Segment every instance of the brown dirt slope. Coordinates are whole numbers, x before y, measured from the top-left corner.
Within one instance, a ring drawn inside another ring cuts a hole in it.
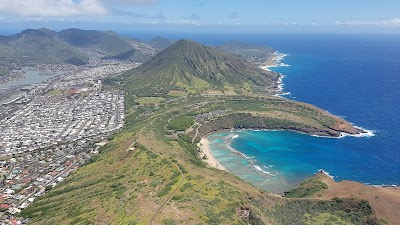
[[[376,214],[383,224],[400,225],[400,188],[396,187],[385,187],[371,186],[356,182],[344,180],[345,181],[336,182],[330,177],[322,173],[315,175],[318,177],[330,187],[321,193],[318,193],[313,196],[318,196],[318,198],[327,199],[331,199],[336,197],[340,198],[355,197],[361,199],[368,200]]]

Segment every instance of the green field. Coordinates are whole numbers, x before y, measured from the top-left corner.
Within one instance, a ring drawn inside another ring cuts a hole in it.
[[[9,71],[4,69],[0,69],[0,76],[4,76],[10,73],[9,72]]]
[[[143,97],[135,99],[135,102],[139,104],[140,105],[158,104],[159,104],[163,102],[165,102],[165,98],[161,97]]]
[[[48,91],[45,95],[51,96],[55,95],[59,95],[63,93],[63,91],[61,90],[52,90]]]
[[[187,93],[182,91],[171,90],[168,94],[168,96],[175,97],[182,97],[187,95]]]

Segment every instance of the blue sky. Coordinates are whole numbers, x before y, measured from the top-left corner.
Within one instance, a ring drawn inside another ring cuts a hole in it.
[[[400,1],[396,0],[278,0],[271,1],[267,0],[11,0],[0,0],[0,26],[4,28],[23,28],[37,27],[62,28],[70,26],[98,29],[108,29],[112,28],[123,29],[133,25],[138,29],[146,29],[195,30],[217,30],[221,31],[238,30],[254,30],[311,31],[346,31],[362,30],[371,32],[390,31],[400,32]]]

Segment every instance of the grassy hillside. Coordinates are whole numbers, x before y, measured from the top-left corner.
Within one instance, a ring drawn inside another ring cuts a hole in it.
[[[255,90],[265,90],[275,88],[278,75],[258,68],[243,59],[217,49],[209,47],[190,41],[184,40],[180,40],[158,54],[150,60],[139,67],[125,74],[124,77],[125,88],[135,94],[139,93],[143,93],[156,95],[165,94],[171,90],[200,91],[211,89],[215,89],[224,90],[233,89],[240,92]]]
[[[106,32],[91,30],[67,29],[60,32],[56,32],[45,29],[27,29],[18,34],[10,36],[0,36],[0,57],[9,60],[11,57],[11,63],[17,63],[24,66],[34,64],[53,64],[66,63],[79,65],[88,63],[88,58],[86,54],[79,50],[87,48],[101,53],[106,59],[127,60],[141,62],[148,60],[152,55],[154,51],[149,45],[122,37],[111,31]],[[5,62],[0,62],[0,66],[3,65],[7,66]]]
[[[161,51],[170,46],[173,42],[163,37],[156,37],[152,39],[148,42],[149,45],[153,47],[159,51]]]
[[[255,98],[251,97],[241,98],[227,99],[222,103],[210,103],[218,109],[226,111],[226,114],[212,119],[201,125],[198,129],[198,137],[201,137],[211,132],[225,129],[236,128],[269,129],[276,129],[297,131],[322,136],[340,136],[341,132],[356,134],[360,131],[342,119],[334,116],[322,110],[307,104],[291,101],[285,99],[274,97]]]
[[[131,49],[132,47],[119,36],[115,33],[110,31],[106,32],[94,30],[67,29],[58,33],[58,36],[67,43],[73,46],[76,46],[82,48],[91,48],[96,49],[105,53],[110,56],[118,55]]]
[[[45,29],[40,29],[38,30],[26,30],[16,35],[8,37],[3,37],[0,42],[0,55],[3,57],[11,57],[19,60],[19,63],[27,65],[31,64],[64,63],[76,64],[78,65],[87,63],[87,57],[77,49],[71,46],[60,39],[55,32]]]
[[[67,43],[73,46],[80,48],[90,48],[105,54],[105,58],[120,60],[131,60],[135,61],[142,62],[146,61],[149,57],[149,55],[144,54],[139,50],[134,48],[130,42],[126,38],[122,37],[115,33],[111,31],[84,30],[76,29],[67,29],[58,33],[58,36]]]
[[[238,56],[242,57],[247,60],[257,65],[261,65],[263,63],[268,60],[275,51],[274,49],[263,45],[251,44],[234,41],[228,41],[222,45],[217,47],[223,50],[231,53]]]

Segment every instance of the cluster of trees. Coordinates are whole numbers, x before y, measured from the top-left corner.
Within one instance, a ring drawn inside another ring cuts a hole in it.
[[[298,187],[287,192],[286,191],[284,196],[288,198],[299,198],[308,197],[313,195],[318,192],[329,188],[327,184],[313,177],[309,179],[308,179],[300,184]]]
[[[167,126],[167,129],[170,130],[180,131],[184,131],[194,125],[194,120],[191,116],[183,115],[181,116],[179,116],[172,119],[171,120]]]

